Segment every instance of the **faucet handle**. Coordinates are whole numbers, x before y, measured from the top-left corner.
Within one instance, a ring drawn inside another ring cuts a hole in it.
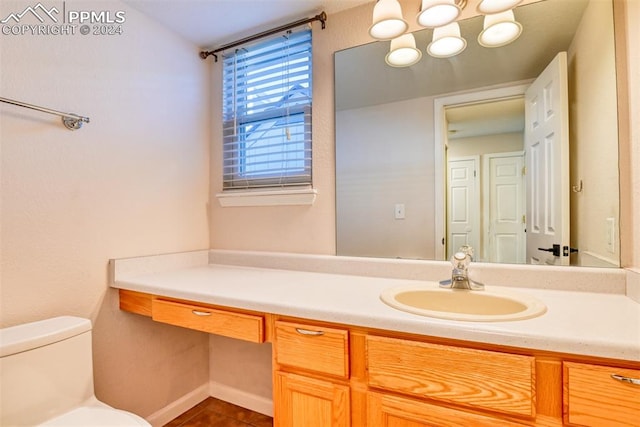
[[[451,258],[451,262],[454,268],[459,269],[466,269],[469,264],[470,264],[471,260],[470,256],[466,253],[461,251],[460,252],[456,252]]]
[[[459,248],[459,252],[466,253],[464,254],[468,255],[471,261],[474,261],[474,250],[472,246],[468,245],[464,245]]]

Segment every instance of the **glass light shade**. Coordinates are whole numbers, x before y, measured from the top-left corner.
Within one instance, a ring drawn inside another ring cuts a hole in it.
[[[454,0],[422,0],[422,7],[417,17],[417,21],[419,25],[429,28],[434,28],[443,26],[455,21],[460,14],[461,10]]]
[[[373,21],[372,25],[369,29],[369,33],[373,38],[381,40],[389,40],[397,37],[406,32],[409,26],[407,22],[403,19],[401,7],[398,0],[379,0],[374,7],[373,14]]]
[[[436,28],[434,29],[432,41],[427,48],[427,53],[432,56],[438,58],[445,58],[454,56],[460,53],[466,48],[467,44],[466,40],[460,36],[460,27],[456,21],[445,26]]]
[[[477,38],[480,45],[491,48],[504,46],[516,40],[520,35],[522,31],[522,25],[516,21],[512,9],[498,14],[486,15],[484,19],[484,28]]]
[[[506,11],[511,9],[518,5],[523,0],[481,0],[476,7],[477,11],[485,15],[490,14],[494,14]]]
[[[385,62],[389,65],[395,67],[408,67],[418,62],[422,56],[422,52],[416,48],[416,44],[414,34],[408,33],[392,40],[390,46],[390,52],[386,55]]]

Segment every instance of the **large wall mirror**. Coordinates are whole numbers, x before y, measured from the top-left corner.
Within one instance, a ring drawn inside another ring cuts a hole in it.
[[[476,261],[487,262],[619,267],[619,205],[618,138],[615,56],[612,1],[608,0],[547,0],[520,5],[513,12],[523,27],[522,35],[512,44],[492,49],[481,47],[475,39],[482,29],[483,17],[473,17],[459,22],[462,34],[469,46],[457,56],[438,60],[424,53],[433,33],[428,29],[414,33],[418,47],[424,52],[421,61],[407,68],[393,68],[384,63],[390,42],[374,42],[335,53],[337,255],[444,260],[465,243],[474,247]],[[557,95],[540,82],[557,61],[564,62],[567,114],[561,131],[532,137],[530,132],[542,117],[556,113],[532,108],[543,104],[531,92],[541,84],[540,97]],[[564,158],[527,146],[534,140],[552,146],[561,132],[567,137]],[[537,241],[550,235],[560,240]],[[554,165],[555,171],[543,170],[547,165]],[[544,198],[553,192],[557,198]],[[556,219],[545,217],[551,211]]]

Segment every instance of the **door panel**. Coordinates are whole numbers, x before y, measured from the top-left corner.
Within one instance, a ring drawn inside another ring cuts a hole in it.
[[[525,96],[525,145],[527,164],[527,261],[533,264],[569,265],[569,256],[557,255],[540,249],[551,249],[554,244],[569,247],[569,153],[568,120],[567,53],[560,52],[527,90]]]
[[[524,178],[522,174],[524,159],[522,153],[487,154],[485,162],[486,183],[485,190],[488,194],[487,208],[485,212],[487,224],[486,255],[486,260],[490,262],[513,263],[524,263],[526,259],[526,248],[525,225],[523,221],[525,214]]]
[[[480,208],[477,172],[478,159],[475,157],[450,159],[448,163],[448,181],[447,226],[448,230],[447,247],[447,259],[463,245],[469,245],[475,248],[479,246],[480,218],[479,214]]]

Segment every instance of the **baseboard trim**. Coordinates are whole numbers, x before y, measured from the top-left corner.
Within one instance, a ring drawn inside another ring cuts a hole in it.
[[[161,427],[199,403],[209,397],[209,384],[203,384],[203,385],[181,397],[147,417],[146,420],[154,427]]]
[[[209,384],[209,395],[211,396],[259,413],[273,417],[273,403],[272,399],[267,398],[234,388],[227,385],[212,381]]]

